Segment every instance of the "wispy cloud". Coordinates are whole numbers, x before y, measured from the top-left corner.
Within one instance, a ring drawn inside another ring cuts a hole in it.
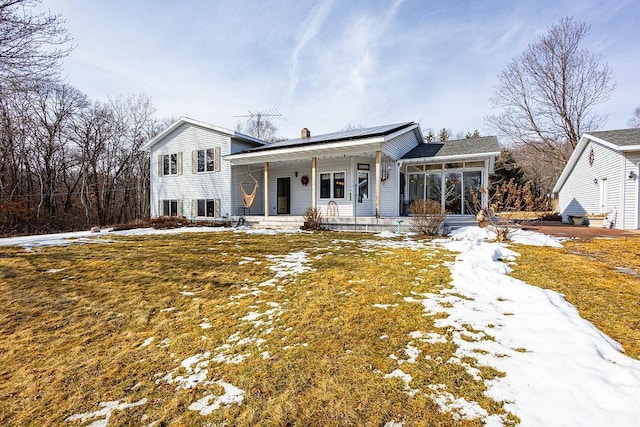
[[[300,53],[311,40],[316,36],[327,17],[330,13],[334,0],[319,1],[312,9],[302,23],[297,36],[295,45],[291,55],[289,70],[289,87],[287,101],[289,105],[299,81],[299,74],[298,65]]]

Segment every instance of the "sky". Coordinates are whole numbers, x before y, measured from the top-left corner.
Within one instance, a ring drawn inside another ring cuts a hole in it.
[[[482,135],[496,134],[485,122],[485,117],[496,112],[489,103],[499,73],[532,42],[563,17],[572,16],[592,27],[582,46],[601,57],[614,71],[616,88],[608,101],[594,108],[609,117],[603,129],[626,128],[635,108],[640,106],[640,0],[481,1],[373,0],[224,1],[202,0],[45,0],[40,7],[61,14],[76,47],[63,64],[63,73],[68,82],[96,100],[142,93],[151,98],[160,118],[184,116],[231,129],[250,112],[277,112],[282,115],[273,119],[281,137],[296,138],[305,126],[315,135],[337,131],[348,125],[372,126],[412,121],[420,123],[422,129],[447,127],[455,133],[479,130]]]

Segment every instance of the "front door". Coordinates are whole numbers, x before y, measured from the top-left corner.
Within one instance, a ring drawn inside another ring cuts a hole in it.
[[[277,178],[277,214],[290,214],[290,194],[291,180],[290,176],[285,178]]]

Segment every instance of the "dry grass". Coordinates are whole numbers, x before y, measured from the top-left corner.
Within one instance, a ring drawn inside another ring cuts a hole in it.
[[[554,249],[525,246],[518,246],[517,251],[522,254],[512,275],[528,283],[562,293],[569,302],[576,306],[582,317],[590,321],[599,329],[610,336],[622,345],[627,355],[640,359],[640,250],[638,246],[639,239],[617,238],[567,241],[564,245],[564,249]]]
[[[453,256],[435,249],[389,249],[363,250],[363,235],[333,234],[305,234],[262,236],[221,232],[213,233],[119,238],[110,243],[47,248],[31,252],[18,248],[0,249],[0,412],[0,425],[75,425],[64,420],[71,415],[99,410],[98,402],[113,401],[132,403],[147,399],[142,405],[114,412],[108,422],[113,425],[142,425],[157,421],[165,425],[231,424],[236,425],[381,425],[393,420],[411,425],[481,425],[480,420],[456,420],[451,413],[442,413],[430,397],[428,385],[442,384],[449,393],[477,402],[491,414],[504,414],[501,404],[484,396],[485,384],[472,378],[461,365],[449,362],[457,347],[451,342],[432,344],[409,338],[410,331],[446,333],[433,327],[433,318],[425,315],[420,304],[403,302],[404,296],[439,291],[450,281],[449,272],[441,263]],[[192,388],[179,388],[175,378],[189,374],[180,362],[199,353],[207,381],[225,381],[245,391],[243,404],[224,407],[205,416],[187,407],[207,394],[222,395],[221,385],[202,383]],[[305,250],[313,271],[276,278],[269,267],[279,261],[266,255],[280,256]],[[413,377],[410,387],[421,391],[410,398],[401,379],[383,377],[399,367]],[[421,351],[415,363],[400,364],[389,355],[407,360],[405,350],[410,343]],[[463,361],[480,369],[485,380],[501,374],[470,359]],[[231,358],[245,355],[241,363],[225,363],[214,356]],[[380,309],[373,304],[391,304]],[[142,345],[153,336],[151,345]]]

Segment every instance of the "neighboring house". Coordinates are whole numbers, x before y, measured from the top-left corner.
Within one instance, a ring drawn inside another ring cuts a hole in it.
[[[640,159],[640,129],[629,129],[591,132],[582,136],[553,190],[558,199],[560,212],[564,222],[569,222],[569,217],[607,214],[613,227],[621,229],[638,229],[640,219],[639,210],[638,179]]]
[[[306,128],[302,130],[301,138],[269,144],[231,131],[183,118],[145,145],[144,149],[151,152],[151,194],[152,216],[175,213],[195,220],[204,219],[199,208],[194,209],[192,200],[220,199],[220,209],[213,211],[214,217],[242,215],[268,217],[302,216],[307,208],[318,207],[328,221],[365,224],[367,217],[372,224],[381,224],[384,218],[390,221],[405,214],[409,202],[418,199],[433,199],[441,203],[450,215],[469,215],[470,190],[478,191],[481,185],[486,187],[500,149],[495,136],[437,143],[425,143],[418,123],[409,122],[312,136]],[[210,141],[219,141],[221,153],[220,174],[195,172],[198,159],[191,152],[212,147]],[[165,167],[171,172],[174,158],[165,156],[180,152],[187,153],[180,159],[176,157],[176,169],[185,172],[165,175]],[[245,207],[244,199],[255,187],[250,208]],[[167,199],[171,204],[166,211]]]

